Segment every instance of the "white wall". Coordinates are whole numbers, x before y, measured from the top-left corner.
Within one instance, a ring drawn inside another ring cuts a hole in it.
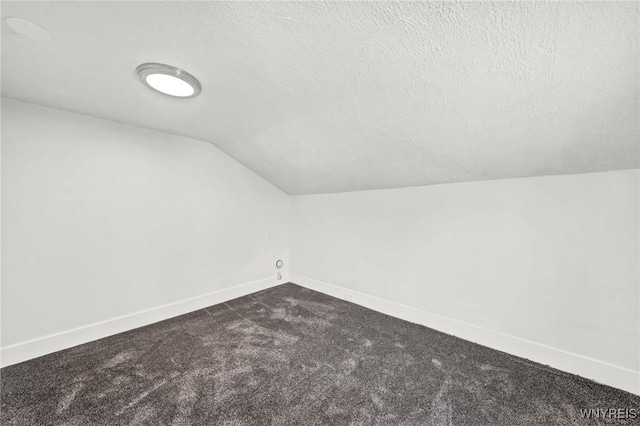
[[[340,295],[341,291],[352,291],[366,301],[383,306],[388,301],[429,312],[434,320],[441,321],[440,315],[477,327],[475,331],[461,323],[449,322],[450,328],[490,346],[502,346],[478,335],[488,330],[497,332],[502,340],[512,337],[526,340],[531,350],[557,350],[553,356],[564,356],[563,351],[579,356],[567,361],[568,367],[587,358],[599,362],[577,372],[638,392],[640,310],[639,305],[639,170],[627,170],[588,174],[516,179],[349,193],[295,196],[291,198],[291,229],[292,279]],[[591,369],[615,367],[620,380],[593,376]]]
[[[4,365],[171,316],[275,284],[273,262],[277,258],[289,259],[289,219],[291,223],[292,278],[298,283],[497,348],[639,393],[640,329],[638,170],[480,182],[362,192],[289,197],[208,143],[15,101],[2,99],[2,361]]]
[[[288,265],[288,196],[210,144],[200,141],[33,105],[3,98],[2,119],[2,347],[19,347],[21,343],[127,315],[266,278],[264,285],[275,285],[274,261],[282,257]],[[49,347],[24,356],[36,355],[59,347]],[[130,321],[121,322],[120,327],[135,325]],[[122,330],[112,327],[106,334]],[[101,336],[88,332],[89,339]]]

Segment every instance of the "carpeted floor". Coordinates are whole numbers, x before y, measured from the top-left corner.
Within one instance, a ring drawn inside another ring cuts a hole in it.
[[[77,425],[109,424],[242,425],[385,424],[392,425],[579,425],[612,424],[608,421],[582,419],[579,410],[593,408],[640,409],[639,397],[413,324],[290,284],[286,284],[195,312],[2,369],[0,422],[4,425],[54,424]],[[620,421],[624,424],[637,424],[639,419]]]

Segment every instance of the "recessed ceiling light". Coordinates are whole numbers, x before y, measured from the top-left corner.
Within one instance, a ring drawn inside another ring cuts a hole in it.
[[[136,74],[143,84],[163,94],[175,97],[184,98],[192,98],[198,95],[201,90],[201,86],[198,80],[193,76],[184,70],[168,65],[157,63],[147,63],[139,65],[136,69]]]
[[[40,41],[48,42],[52,40],[52,37],[45,29],[34,23],[24,19],[15,17],[8,17],[5,21],[14,33],[25,37]]]

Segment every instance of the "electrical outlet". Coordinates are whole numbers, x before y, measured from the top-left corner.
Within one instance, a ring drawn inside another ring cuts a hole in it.
[[[282,274],[283,273],[279,272],[277,274],[277,280],[282,280]]]

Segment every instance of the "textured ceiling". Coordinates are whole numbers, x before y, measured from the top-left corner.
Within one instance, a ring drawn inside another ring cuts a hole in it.
[[[54,41],[41,43],[14,35],[2,22],[2,94],[13,98],[197,138],[211,142],[289,194],[348,191],[510,177],[584,172],[639,167],[639,99],[638,3],[492,3],[378,3],[44,2],[2,2],[2,15],[26,18],[49,30]],[[132,70],[142,62],[163,62],[183,68],[200,78],[204,90],[198,99],[176,100],[152,92],[136,80]]]

